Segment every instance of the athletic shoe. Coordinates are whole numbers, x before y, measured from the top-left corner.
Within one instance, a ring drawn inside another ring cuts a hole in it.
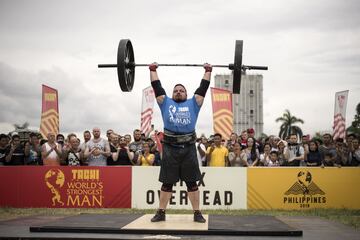
[[[197,211],[194,211],[194,222],[204,223],[206,222],[205,218],[204,218],[199,210],[195,210]]]
[[[152,219],[151,218],[151,222],[156,222],[165,221],[166,219],[165,212],[166,211],[162,209],[158,209],[156,213]]]

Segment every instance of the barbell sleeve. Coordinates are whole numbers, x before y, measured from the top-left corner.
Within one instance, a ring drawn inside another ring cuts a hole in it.
[[[117,64],[98,64],[98,68],[117,68]]]
[[[243,69],[252,70],[268,70],[268,66],[251,66],[243,65],[242,67]]]

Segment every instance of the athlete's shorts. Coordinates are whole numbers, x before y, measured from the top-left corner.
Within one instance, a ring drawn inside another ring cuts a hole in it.
[[[166,184],[173,184],[179,181],[179,179],[186,182],[195,182],[201,179],[201,174],[198,163],[195,144],[177,145],[173,145],[165,143],[163,145],[163,153],[161,162],[161,166],[159,178],[159,181]]]

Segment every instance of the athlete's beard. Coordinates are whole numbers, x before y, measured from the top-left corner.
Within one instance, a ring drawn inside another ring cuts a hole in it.
[[[185,99],[181,100],[183,99],[174,99],[174,101],[178,103],[185,102],[187,100]]]
[[[174,99],[173,100],[178,103],[185,102],[186,100],[186,96],[184,99],[180,99],[176,96],[180,96],[181,98],[181,95],[175,95]]]

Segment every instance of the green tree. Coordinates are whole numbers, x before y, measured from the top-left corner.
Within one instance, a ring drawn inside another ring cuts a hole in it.
[[[351,126],[347,128],[347,132],[350,133],[354,133],[358,135],[360,135],[360,103],[358,103],[356,109],[356,113],[354,117],[354,121],[352,122]]]
[[[287,136],[290,136],[290,134],[296,134],[300,140],[303,135],[302,129],[298,126],[294,125],[298,123],[304,124],[303,123],[305,122],[303,120],[292,115],[291,115],[290,111],[286,109],[282,117],[277,118],[275,121],[278,122],[282,122],[281,127],[280,125],[279,137],[283,139],[286,139]]]

